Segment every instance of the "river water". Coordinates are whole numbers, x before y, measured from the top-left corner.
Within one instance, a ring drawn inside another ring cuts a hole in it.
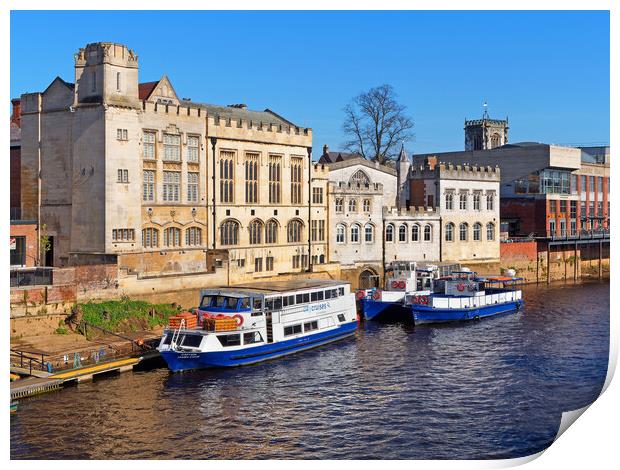
[[[360,327],[355,337],[271,362],[236,369],[196,371],[171,375],[164,367],[104,378],[56,392],[20,401],[18,413],[11,417],[11,459],[30,458],[95,459],[208,458],[231,459],[275,458],[476,459],[521,457],[543,450],[553,441],[563,411],[585,407],[598,397],[606,376],[609,345],[609,283],[585,283],[524,287],[526,309],[517,313],[461,325],[419,326],[369,323]]]

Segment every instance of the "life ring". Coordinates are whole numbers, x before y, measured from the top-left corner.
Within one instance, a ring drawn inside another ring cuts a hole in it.
[[[398,288],[399,284],[400,283],[396,280],[395,280],[391,282],[391,287],[394,289]]]
[[[376,290],[372,295],[372,298],[375,300],[380,300],[381,298],[381,292],[380,290]]]
[[[461,283],[457,285],[457,290],[461,292],[465,290],[465,285]]]
[[[419,301],[420,303],[425,305],[428,304],[428,297],[424,296],[421,296],[419,299]]]
[[[417,296],[413,296],[412,298],[412,302],[416,304],[419,303],[419,297]]]
[[[357,301],[358,300],[362,300],[365,296],[365,292],[362,290],[358,290],[356,294]]]
[[[402,281],[402,280],[398,282],[398,287],[399,289],[403,289],[407,286],[406,285],[405,281]]]
[[[244,317],[243,316],[239,314],[236,314],[231,317],[234,318],[237,320],[237,325],[239,328],[239,326],[243,325],[244,319]]]

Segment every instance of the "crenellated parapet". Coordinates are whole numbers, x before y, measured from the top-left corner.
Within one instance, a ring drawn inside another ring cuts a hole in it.
[[[142,110],[146,113],[157,113],[181,116],[196,117],[200,117],[205,118],[207,114],[207,111],[197,106],[178,105],[146,101],[142,101]]]
[[[341,181],[338,182],[330,181],[328,185],[330,193],[335,194],[341,193],[342,194],[347,194],[354,193],[364,195],[382,195],[384,190],[384,185],[381,183],[357,183]]]
[[[438,217],[439,214],[436,207],[420,206],[411,206],[408,208],[400,208],[393,206],[383,206],[383,214],[384,218],[393,217],[408,217],[419,218],[430,217],[428,218]]]
[[[134,52],[126,46],[121,44],[108,42],[89,43],[86,47],[80,48],[74,56],[75,62],[75,66],[79,67],[83,66],[105,64],[121,65],[125,67],[138,67],[138,57]]]
[[[434,166],[426,164],[424,165],[415,165],[411,167],[410,174],[410,179],[447,179],[458,180],[481,181],[500,181],[500,170],[499,166],[482,166],[465,164],[461,165],[459,164],[455,165],[451,163],[445,163],[441,162]]]

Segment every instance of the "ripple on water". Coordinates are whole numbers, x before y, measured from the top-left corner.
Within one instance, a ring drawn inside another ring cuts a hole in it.
[[[609,344],[609,284],[590,283],[577,286],[526,286],[525,291],[526,309],[518,313],[462,325],[420,326],[369,323],[360,327],[355,338],[267,363],[237,369],[207,370],[173,375],[164,369],[125,374],[21,401],[18,415],[11,417],[11,458],[98,458],[226,458],[409,458],[504,458],[528,455],[546,448],[556,434],[561,412],[586,406],[599,395],[606,375]]]

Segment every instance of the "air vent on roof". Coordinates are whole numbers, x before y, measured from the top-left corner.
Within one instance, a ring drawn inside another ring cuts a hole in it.
[[[247,105],[245,104],[230,104],[232,105],[228,105],[228,107],[240,109],[247,109]]]

